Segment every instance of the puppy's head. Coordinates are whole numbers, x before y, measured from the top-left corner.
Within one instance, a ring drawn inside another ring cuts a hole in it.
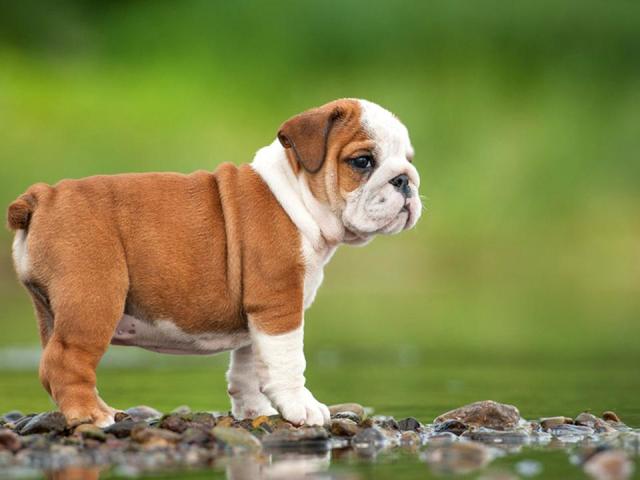
[[[329,207],[346,229],[346,241],[356,243],[367,240],[375,234],[394,234],[414,226],[421,215],[422,206],[418,195],[419,177],[417,170],[411,163],[414,154],[406,127],[391,113],[378,105],[364,100],[342,99],[305,112],[290,119],[283,124],[277,134],[280,142],[286,150],[289,161],[295,173],[303,178],[314,199]]]

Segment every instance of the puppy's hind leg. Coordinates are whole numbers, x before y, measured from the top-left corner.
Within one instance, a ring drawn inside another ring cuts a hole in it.
[[[263,415],[270,416],[278,413],[269,400],[260,390],[260,384],[255,366],[255,360],[252,346],[250,345],[232,351],[229,369],[227,373],[228,388],[228,392],[232,405],[232,414],[236,419],[254,418]]]
[[[44,350],[40,367],[40,378],[70,425],[90,422],[102,427],[113,423],[115,410],[107,406],[98,396],[96,388],[96,369],[100,360],[108,347],[114,331],[123,311],[126,294],[126,271],[121,279],[117,272],[105,273],[101,279],[75,278],[72,284],[54,285],[51,289],[52,304],[55,314],[53,330]]]

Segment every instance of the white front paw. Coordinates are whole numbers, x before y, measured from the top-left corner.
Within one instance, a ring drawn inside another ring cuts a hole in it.
[[[254,395],[240,395],[231,397],[232,403],[232,415],[239,420],[250,418],[255,418],[259,416],[269,416],[278,414],[278,412],[264,394],[259,393]]]
[[[295,425],[323,426],[329,423],[330,415],[328,408],[323,404],[317,401],[308,389],[303,387],[292,391],[279,392],[275,395],[274,404],[284,419]]]

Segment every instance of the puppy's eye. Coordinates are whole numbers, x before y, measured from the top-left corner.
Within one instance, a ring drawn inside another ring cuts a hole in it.
[[[360,171],[364,171],[371,170],[374,166],[374,161],[372,157],[368,155],[363,155],[365,156],[360,156],[355,158],[349,159],[348,162],[353,168]]]

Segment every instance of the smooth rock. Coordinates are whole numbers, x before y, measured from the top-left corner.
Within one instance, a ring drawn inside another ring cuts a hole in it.
[[[107,434],[100,428],[92,424],[80,424],[74,429],[74,433],[86,439],[91,439],[96,440],[102,442],[106,440]]]
[[[543,429],[548,430],[557,426],[567,424],[573,424],[574,422],[572,418],[561,416],[554,417],[548,417],[540,419],[540,424]]]
[[[166,448],[179,442],[181,438],[180,435],[174,432],[160,428],[138,425],[133,428],[130,436],[132,441],[145,445],[148,448]]]
[[[182,414],[172,413],[162,418],[158,426],[161,428],[169,430],[177,433],[181,433],[185,431],[189,427],[189,422]]]
[[[263,446],[270,450],[289,450],[298,452],[313,453],[322,453],[328,451],[331,446],[328,431],[322,427],[301,427],[297,428],[292,428],[288,429],[284,428],[276,430],[272,433],[265,435],[262,439]]]
[[[330,427],[330,431],[332,435],[337,436],[351,437],[357,434],[361,430],[357,423],[352,420],[348,419],[339,418],[335,418],[331,420]]]
[[[197,412],[192,414],[191,422],[193,425],[200,426],[208,428],[212,428],[216,425],[216,421],[215,417],[211,414],[207,412]]]
[[[407,417],[396,422],[400,431],[404,432],[407,431],[412,431],[417,432],[422,429],[422,425],[418,420],[413,417]]]
[[[616,413],[612,411],[607,411],[603,412],[602,417],[605,421],[610,422],[618,423],[622,423],[622,422]]]
[[[21,412],[16,410],[5,413],[2,417],[2,418],[5,422],[10,423],[8,422],[14,423],[23,417],[25,415]]]
[[[63,432],[68,427],[63,413],[57,412],[45,412],[30,418],[28,422],[21,427],[18,433],[22,435],[28,435],[33,434],[54,432],[59,433]]]
[[[0,451],[4,451],[3,450],[15,453],[21,448],[22,444],[20,437],[15,433],[8,429],[2,428],[0,431]]]
[[[447,420],[434,426],[434,431],[437,433],[449,432],[453,434],[458,436],[460,435],[469,429],[468,425],[458,420]]]
[[[602,419],[598,418],[592,414],[588,412],[581,412],[575,419],[575,424],[589,427],[593,429],[598,433],[613,433],[618,431],[615,428],[607,422]]]
[[[464,441],[466,442],[457,442],[427,450],[424,458],[434,473],[443,474],[464,474],[469,473],[484,467],[494,458],[491,449],[478,442]]]
[[[123,412],[130,416],[132,420],[136,421],[140,421],[142,420],[146,421],[156,419],[162,417],[162,413],[155,409],[148,406],[142,405],[140,406],[132,407],[128,409]]]
[[[594,455],[587,460],[583,466],[585,473],[598,480],[624,480],[630,478],[633,474],[634,470],[634,466],[624,451],[620,450],[605,450]]]
[[[108,427],[104,429],[104,432],[108,434],[112,434],[118,438],[125,438],[130,436],[133,429],[137,426],[146,426],[146,423],[142,421],[135,421],[132,419],[127,419],[122,421],[115,423]]]
[[[202,427],[191,427],[183,432],[181,440],[182,443],[199,445],[203,445],[208,443],[212,438],[211,434],[206,430]]]
[[[240,428],[220,426],[216,426],[211,431],[216,438],[224,444],[234,448],[243,448],[251,451],[255,451],[261,449],[261,443],[256,437],[246,430]]]
[[[371,419],[373,420],[373,425],[385,430],[401,431],[398,422],[393,417],[389,416],[375,416]]]
[[[360,422],[366,418],[366,412],[363,406],[359,404],[355,403],[343,403],[341,404],[332,405],[328,407],[330,412],[331,417],[334,417],[337,413],[351,412],[357,415],[360,419]]]
[[[255,429],[259,429],[260,428],[264,425],[269,425],[267,426],[272,427],[270,419],[270,417],[266,416],[262,415],[264,416],[259,416],[251,420],[251,427]],[[272,428],[269,428],[269,431],[272,431]]]
[[[339,419],[347,419],[359,424],[362,422],[362,418],[355,413],[353,412],[347,411],[343,411],[345,412],[339,412],[332,416],[332,418]]]
[[[499,430],[504,430],[513,428],[517,426],[520,419],[520,415],[518,410],[515,406],[504,404],[489,400],[469,404],[450,411],[437,417],[433,422],[437,424],[449,420],[457,420],[469,425],[480,427],[484,427]]]
[[[118,423],[127,420],[132,420],[131,416],[126,413],[122,411],[119,411],[115,413],[114,418],[114,422]]]
[[[234,425],[235,421],[235,419],[231,416],[226,415],[228,416],[223,416],[218,418],[216,424],[216,426],[225,427],[230,427]]]

